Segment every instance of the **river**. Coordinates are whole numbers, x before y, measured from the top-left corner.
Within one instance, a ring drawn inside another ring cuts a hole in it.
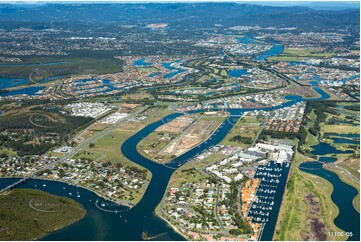
[[[160,202],[164,194],[170,178],[172,174],[176,169],[201,152],[220,142],[232,128],[243,112],[255,110],[253,107],[248,109],[230,109],[228,110],[232,116],[232,121],[225,120],[209,139],[196,147],[173,160],[165,166],[156,163],[140,155],[136,149],[137,144],[145,137],[157,128],[165,123],[169,122],[184,114],[178,113],[171,114],[160,120],[150,124],[125,141],[121,147],[121,151],[126,158],[146,168],[152,172],[153,176],[142,199],[136,206],[129,210],[123,206],[116,206],[115,204],[100,198],[94,193],[81,188],[65,184],[61,182],[36,180],[31,180],[18,186],[24,188],[36,188],[57,195],[69,197],[79,202],[86,208],[87,212],[86,216],[80,221],[58,231],[49,234],[42,239],[45,240],[142,240],[142,233],[145,232],[151,237],[159,235],[156,240],[184,240],[184,238],[173,230],[165,221],[155,215],[154,211],[156,207]],[[305,100],[298,96],[289,96],[285,98],[290,101],[278,106],[269,108],[256,108],[259,110],[273,110],[293,105],[295,103]],[[265,228],[263,234],[266,235],[268,240],[273,233],[275,224],[277,220],[279,204],[273,212],[275,214],[272,220]],[[318,100],[327,99],[329,96],[319,88],[314,88],[321,96]],[[0,187],[4,187],[12,181],[11,179],[0,179]],[[340,199],[347,196],[352,200],[354,196],[351,194],[343,194]],[[343,182],[339,180],[333,180],[341,186]],[[104,211],[102,210],[115,211],[119,211],[117,213]],[[337,203],[338,207],[343,207],[345,205]],[[284,179],[282,186],[284,187],[286,179]]]

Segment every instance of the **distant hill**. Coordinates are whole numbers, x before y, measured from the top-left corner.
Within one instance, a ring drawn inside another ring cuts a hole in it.
[[[360,2],[358,1],[320,1],[316,2],[308,1],[273,1],[261,2],[263,1],[257,2],[243,1],[239,3],[245,3],[258,5],[271,6],[277,6],[286,7],[299,6],[308,7],[317,10],[336,10],[355,9],[360,9]]]
[[[117,4],[63,4],[47,3],[38,5],[24,4],[0,4],[0,23],[4,29],[5,27],[4,23],[12,23],[8,26],[13,27],[22,23],[44,23],[46,28],[46,23],[93,24],[101,23],[138,24],[143,24],[165,22],[176,27],[178,26],[191,28],[204,27],[211,27],[217,24],[227,27],[238,25],[258,25],[264,27],[274,26],[295,27],[306,30],[316,30],[341,27],[347,25],[359,26],[360,12],[356,9],[342,10],[338,11],[330,10],[317,10],[304,6],[281,7],[279,6],[266,6],[250,4],[230,3],[161,3]]]

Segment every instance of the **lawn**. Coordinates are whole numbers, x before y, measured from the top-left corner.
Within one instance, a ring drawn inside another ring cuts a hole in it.
[[[314,57],[317,58],[327,58],[331,57],[335,55],[335,53],[328,52],[320,53],[316,53],[309,50],[303,49],[294,49],[286,48],[283,52],[283,53],[277,56],[275,56],[267,58],[268,60],[281,61],[300,61],[306,58]]]
[[[209,177],[207,176],[206,176],[193,168],[190,165],[186,164],[179,169],[177,169],[173,174],[169,182],[168,187],[180,187],[182,183],[194,183],[199,182]]]
[[[221,142],[221,144],[229,146],[238,146],[244,148],[248,148],[251,144],[248,143],[244,141],[237,141],[233,138],[239,136],[240,136],[244,138],[249,138],[252,142],[256,138],[259,131],[261,127],[261,124],[262,120],[258,120],[254,117],[250,117],[248,116],[240,118],[231,130],[227,135]]]
[[[338,154],[337,159],[338,157],[337,165],[342,167],[349,171],[350,171],[351,174],[357,178],[360,178],[360,160],[359,158],[360,152],[358,149],[358,151],[355,155],[345,154]]]
[[[0,240],[34,240],[46,235],[46,234],[62,228],[75,222],[84,217],[86,212],[80,204],[69,198],[56,196],[42,191],[30,189],[14,189],[0,195]]]
[[[294,56],[311,57],[330,57],[335,55],[335,53],[328,52],[318,53],[313,52],[309,50],[303,49],[296,49],[286,48],[283,52],[282,54],[285,55]]]
[[[225,158],[226,157],[219,153],[213,153],[213,154],[203,160],[199,161],[193,162],[192,163],[193,166],[199,168],[203,168],[214,162],[219,161]]]
[[[152,95],[148,93],[140,91],[135,93],[124,94],[120,96],[120,100],[130,100],[128,101],[135,100],[133,101],[138,102],[143,99],[154,99]]]
[[[141,67],[137,68],[138,73],[139,72],[143,72],[147,73],[151,74],[149,73],[159,72],[159,70],[157,68],[153,67]]]
[[[168,134],[166,135],[162,132],[152,132],[139,143],[137,147],[138,151],[144,156],[157,162],[162,163],[166,162],[170,160],[170,157],[159,154],[171,141],[175,139],[178,135],[172,134]]]
[[[351,133],[360,133],[360,128],[359,126],[343,125],[339,125],[321,124],[321,128],[323,132],[327,132],[344,133],[346,134]]]
[[[302,61],[305,59],[302,57],[287,56],[279,55],[281,56],[276,56],[268,57],[267,60],[272,61],[289,61],[293,62],[291,61],[297,62]]]

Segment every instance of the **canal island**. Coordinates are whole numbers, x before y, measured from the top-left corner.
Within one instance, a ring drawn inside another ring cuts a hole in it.
[[[358,2],[271,2],[244,3],[240,2],[176,2],[172,3],[143,2],[137,3],[0,3],[0,240],[106,240],[129,241],[151,240],[252,241],[328,241],[343,240],[360,241],[360,7]]]

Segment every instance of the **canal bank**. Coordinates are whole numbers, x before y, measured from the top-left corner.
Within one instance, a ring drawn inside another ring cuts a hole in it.
[[[37,188],[57,195],[69,197],[81,203],[87,209],[87,215],[80,221],[70,226],[45,236],[42,240],[141,240],[144,233],[150,237],[159,236],[156,240],[184,240],[184,238],[175,231],[163,220],[154,213],[155,209],[160,202],[163,196],[171,176],[176,169],[200,153],[223,140],[243,112],[257,110],[273,110],[290,106],[300,101],[307,101],[299,96],[289,96],[285,98],[289,101],[278,106],[266,108],[231,109],[227,110],[231,115],[235,115],[236,120],[233,123],[225,121],[221,124],[217,131],[206,141],[180,156],[167,164],[170,168],[156,163],[140,155],[137,150],[137,145],[141,140],[166,122],[169,122],[184,114],[178,113],[167,115],[164,119],[155,122],[145,127],[123,143],[121,151],[126,158],[146,168],[152,172],[153,176],[142,199],[134,208],[124,211],[125,207],[118,207],[112,203],[101,198],[89,191],[78,187],[69,186],[59,182],[48,181],[30,180],[19,187],[30,188],[38,187]],[[107,210],[111,209],[114,212],[108,212],[98,209],[95,202]],[[317,100],[327,99],[327,94],[320,93],[321,97]],[[6,179],[0,179],[1,186],[5,184]],[[270,232],[273,233],[271,224],[270,226]],[[282,195],[280,199],[278,206],[280,206]],[[277,208],[274,213],[278,215]],[[276,216],[274,223],[278,220]],[[287,176],[284,176],[286,181]]]
[[[333,189],[330,195],[331,200],[338,208],[339,212],[333,221],[336,226],[344,232],[344,235],[348,235],[348,240],[353,241],[360,241],[360,215],[353,205],[354,198],[358,195],[358,190],[341,180],[338,175],[330,170],[323,168],[324,164],[334,163],[337,159],[332,157],[328,157],[329,155],[340,154],[349,154],[354,152],[350,150],[341,151],[326,143],[321,141],[319,137],[319,143],[311,147],[314,150],[310,152],[318,157],[317,161],[303,162],[298,166],[301,171],[321,177],[331,183]],[[332,231],[335,232],[342,232],[340,231]]]

